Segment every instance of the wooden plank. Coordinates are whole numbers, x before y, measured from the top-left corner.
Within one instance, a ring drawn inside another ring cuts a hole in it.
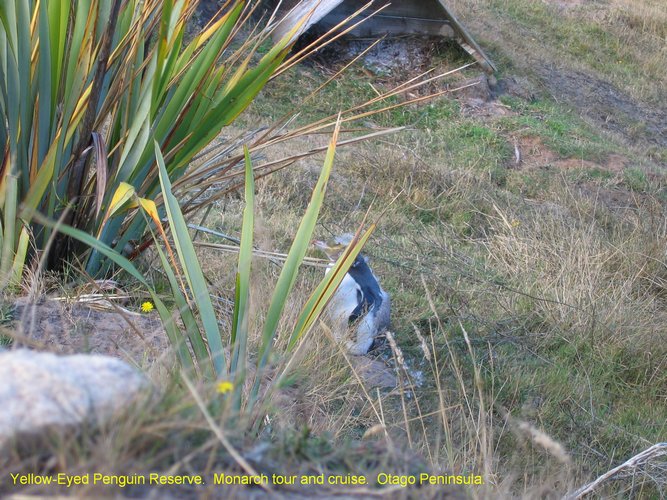
[[[447,20],[446,14],[437,0],[420,0],[416,1],[394,0],[376,0],[368,11],[373,11],[383,7],[382,14],[390,16],[418,18],[434,20]],[[368,3],[368,0],[344,0],[336,12],[354,13]]]
[[[433,35],[457,39],[462,47],[477,60],[481,67],[489,74],[497,71],[494,64],[464,27],[446,6],[446,0],[396,0],[380,13],[356,27],[350,34],[359,37],[377,37],[388,34],[393,35],[418,34]],[[279,22],[272,35],[275,42],[279,40],[302,21],[302,24],[292,37],[293,42],[313,25],[319,22],[326,29],[334,26],[368,3],[363,0],[300,0]],[[369,10],[368,14],[387,4],[388,0],[377,0]],[[356,16],[355,21],[359,20],[363,16]]]
[[[464,27],[447,7],[444,0],[438,0],[442,8],[446,13],[452,27],[456,33],[461,39],[460,43],[463,48],[474,57],[487,73],[493,73],[497,71],[497,69],[494,64]],[[468,50],[465,46],[466,44],[473,50]]]
[[[414,19],[416,18],[375,15],[362,23],[354,29],[349,32],[349,35],[358,38],[377,38],[384,35],[391,35],[395,36],[417,34],[421,35],[438,36],[446,38],[455,38],[455,33],[447,20]],[[333,27],[348,17],[348,14],[340,13],[337,10],[327,16],[318,24],[325,30]],[[352,21],[353,23],[361,19],[359,16]]]

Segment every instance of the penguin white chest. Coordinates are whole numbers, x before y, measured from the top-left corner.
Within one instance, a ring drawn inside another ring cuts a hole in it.
[[[353,278],[348,274],[346,274],[336,292],[332,298],[328,307],[328,313],[332,320],[338,325],[347,328],[349,319],[363,298],[361,288]]]

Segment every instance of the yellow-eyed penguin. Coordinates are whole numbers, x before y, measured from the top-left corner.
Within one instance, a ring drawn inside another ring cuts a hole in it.
[[[330,302],[327,308],[327,313],[333,324],[335,334],[339,341],[351,333],[351,339],[347,338],[344,342],[350,353],[354,355],[363,355],[367,353],[373,344],[374,339],[389,328],[391,303],[389,295],[381,287],[377,278],[368,265],[368,259],[360,253],[345,276]],[[346,234],[335,238],[332,244],[317,240],[313,242],[314,246],[324,251],[332,262],[326,272],[332,268],[333,264],[352,240],[352,235]]]

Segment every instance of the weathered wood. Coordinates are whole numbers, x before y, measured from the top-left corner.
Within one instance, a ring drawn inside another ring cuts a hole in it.
[[[455,38],[466,51],[477,60],[480,65],[487,73],[496,72],[496,67],[464,27],[446,6],[446,0],[395,0],[379,13],[366,20],[350,32],[350,36],[363,37],[378,37],[386,35],[396,35],[419,34],[440,36],[448,38]],[[300,0],[278,24],[273,35],[274,40],[279,40],[302,21],[301,27],[291,36],[294,41],[316,23],[327,29],[333,27],[356,12],[367,4],[368,0]],[[360,15],[355,17],[353,23],[369,15],[381,7],[388,4],[388,0],[376,0],[372,6]],[[292,7],[294,1],[287,3]]]
[[[404,35],[415,34],[453,38],[455,34],[448,21],[442,20],[417,19],[413,18],[388,16],[375,15],[362,23],[349,32],[349,35],[360,38],[376,38],[380,35]],[[342,13],[335,12],[326,16],[319,24],[325,30],[333,27],[346,19],[349,15]],[[355,22],[361,18],[357,17],[351,22]]]
[[[290,10],[278,24],[274,30],[272,36],[274,40],[281,40],[295,27],[301,24],[296,31],[290,38],[290,42],[295,41],[313,25],[317,23],[339,5],[341,4],[343,0],[303,0]]]
[[[447,7],[444,0],[438,0],[443,10],[445,11],[454,31],[459,35],[461,39],[460,44],[465,50],[473,56],[487,73],[493,73],[497,71],[497,69],[494,64],[464,27]],[[467,44],[474,50],[468,50],[465,45]]]
[[[442,10],[438,0],[417,0],[411,1],[391,0],[376,0],[370,10],[376,10],[383,7],[382,14],[388,16],[407,17],[434,20],[446,20],[447,16]],[[369,0],[344,0],[341,6],[335,10],[349,13],[353,13],[365,5]]]

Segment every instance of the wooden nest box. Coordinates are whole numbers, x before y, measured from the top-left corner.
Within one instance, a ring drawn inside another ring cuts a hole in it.
[[[277,13],[278,22],[273,35],[275,40],[281,39],[303,20],[306,19],[293,36],[297,38],[314,26],[327,30],[350,18],[345,27],[355,26],[345,35],[358,38],[378,38],[384,36],[418,35],[435,36],[453,39],[476,60],[488,74],[496,71],[495,65],[448,8],[445,0],[394,0],[391,4],[384,0],[370,2],[366,0],[283,0]],[[275,0],[270,0],[266,3],[273,8],[279,3]]]

